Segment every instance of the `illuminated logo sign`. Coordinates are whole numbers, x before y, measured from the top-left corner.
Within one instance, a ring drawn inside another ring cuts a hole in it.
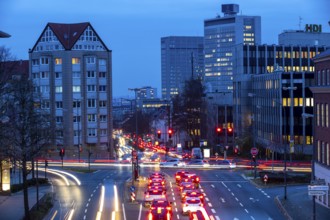
[[[305,32],[314,32],[321,33],[322,31],[322,25],[310,24],[306,24],[305,27]]]

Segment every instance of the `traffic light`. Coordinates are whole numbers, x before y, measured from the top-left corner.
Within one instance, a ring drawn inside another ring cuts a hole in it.
[[[256,158],[254,154],[252,157],[253,162],[256,163]]]
[[[45,167],[48,167],[48,160],[45,160]]]
[[[238,154],[238,149],[236,148],[234,148],[234,153],[237,154]]]
[[[233,128],[229,127],[227,129],[227,135],[229,136],[233,136]]]
[[[158,139],[162,138],[161,137],[161,131],[159,129],[157,132]]]
[[[218,136],[220,136],[222,132],[222,129],[219,127],[217,127],[216,130]]]
[[[173,131],[174,130],[170,129],[168,131],[168,137],[171,138],[172,138]]]
[[[64,148],[61,148],[59,154],[62,158],[63,156],[64,158],[65,152]]]

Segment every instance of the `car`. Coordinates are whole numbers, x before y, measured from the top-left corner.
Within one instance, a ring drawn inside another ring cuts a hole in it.
[[[236,168],[236,163],[233,162],[229,160],[218,160],[216,161],[216,165],[217,165],[222,168]]]
[[[184,164],[184,162],[176,158],[172,158],[174,159],[170,159],[166,161],[160,162],[160,166],[166,167],[167,166],[183,166]]]
[[[191,198],[193,197],[200,198],[201,201],[204,205],[205,203],[205,198],[203,193],[198,190],[188,190],[182,198],[182,202],[183,202],[187,199],[186,198],[190,197]]]
[[[195,188],[199,188],[200,180],[199,176],[195,175],[197,174],[191,173],[186,173],[182,175],[180,180],[179,181],[179,185],[181,181],[182,182],[193,182],[195,184]]]
[[[144,194],[144,206],[146,207],[151,204],[154,199],[166,199],[166,192],[161,190],[149,190],[147,189]]]
[[[191,182],[185,182],[181,183],[179,190],[180,189],[181,198],[185,197],[185,195],[188,191],[196,189],[194,184]]]
[[[179,184],[181,181],[181,179],[184,174],[188,174],[189,172],[190,171],[181,170],[179,172],[178,170],[175,174],[176,183]]]
[[[202,210],[198,210],[195,212],[190,212],[189,215],[189,220],[210,220],[209,216],[206,212],[205,209],[200,209]]]
[[[191,197],[187,197],[185,201],[185,202],[182,203],[182,211],[184,215],[189,213],[190,212],[197,212],[199,210],[204,209],[204,205],[203,204],[199,198]]]
[[[158,182],[162,184],[163,185],[165,185],[166,181],[165,178],[161,177],[152,177],[152,176],[148,178],[148,184],[152,183],[153,182]]]
[[[166,185],[165,185],[160,182],[152,182],[147,185],[147,189],[152,190],[156,189],[159,190],[166,191]]]
[[[197,167],[208,167],[210,166],[208,162],[202,159],[192,159],[194,160],[190,160],[187,164],[186,162],[186,166]]]
[[[160,156],[157,154],[153,154],[150,158],[150,162],[160,162]]]
[[[151,204],[150,207],[150,209],[148,213],[148,220],[171,220],[172,218],[173,213],[171,205],[172,204],[165,199],[154,199]]]

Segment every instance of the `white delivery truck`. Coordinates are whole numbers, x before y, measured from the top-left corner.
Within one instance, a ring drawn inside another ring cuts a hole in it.
[[[192,149],[192,155],[191,153],[192,157],[192,158],[197,159],[203,159],[202,151],[201,148],[197,147],[193,148]]]

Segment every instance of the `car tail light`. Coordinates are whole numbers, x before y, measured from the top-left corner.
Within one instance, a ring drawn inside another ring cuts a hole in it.
[[[155,207],[151,207],[152,210],[155,210],[157,208]]]
[[[200,205],[201,206],[203,207],[204,206],[201,202]]]
[[[162,185],[165,185],[165,181],[162,181]]]
[[[181,186],[180,189],[181,190],[184,188]]]
[[[197,176],[196,181],[199,182],[199,177],[198,178]]]
[[[202,199],[204,197],[202,195],[198,197]]]
[[[149,198],[149,193],[147,193],[146,196],[146,198]]]
[[[166,210],[170,211],[171,209],[172,208],[168,206],[167,208],[166,206]]]

